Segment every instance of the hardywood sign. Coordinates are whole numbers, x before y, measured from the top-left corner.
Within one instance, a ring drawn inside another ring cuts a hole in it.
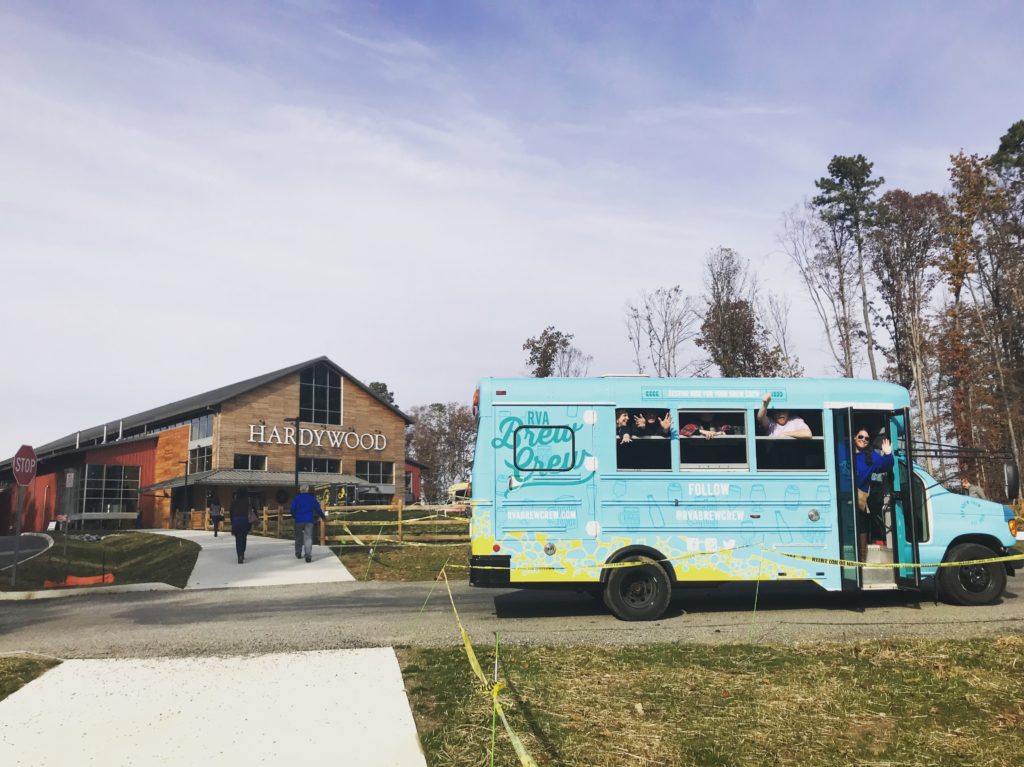
[[[302,427],[299,431],[299,446],[309,446],[372,450],[381,451],[387,447],[387,440],[384,434],[363,433],[309,428]],[[249,424],[250,434],[248,442],[258,444],[296,444],[295,427],[269,427],[263,424]]]

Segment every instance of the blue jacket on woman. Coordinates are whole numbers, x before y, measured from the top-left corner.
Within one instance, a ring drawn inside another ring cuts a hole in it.
[[[859,490],[869,493],[872,474],[891,470],[894,465],[894,458],[892,454],[886,455],[876,451],[857,451],[855,460],[856,474],[856,485]],[[871,453],[873,460],[869,464],[868,457]]]

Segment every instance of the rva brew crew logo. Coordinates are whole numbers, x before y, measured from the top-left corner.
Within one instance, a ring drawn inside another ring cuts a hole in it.
[[[511,470],[514,486],[529,485],[563,485],[584,483],[593,475],[593,471],[582,477],[559,477],[558,473],[575,468],[582,468],[589,453],[584,450],[573,452],[574,434],[582,430],[584,424],[576,423],[551,426],[548,413],[543,411],[530,411],[525,424],[522,418],[511,416],[502,420],[498,428],[499,435],[491,441],[491,446],[496,449],[506,448],[514,452],[514,460],[505,459],[504,464]]]

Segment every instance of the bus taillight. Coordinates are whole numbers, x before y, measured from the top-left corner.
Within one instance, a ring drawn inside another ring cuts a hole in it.
[[[472,406],[472,413],[474,417],[478,417],[479,413],[480,390],[477,388],[474,393],[473,397]]]

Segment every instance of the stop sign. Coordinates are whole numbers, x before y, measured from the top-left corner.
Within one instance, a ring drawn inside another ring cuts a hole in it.
[[[17,452],[13,460],[13,469],[15,480],[19,485],[24,486],[29,485],[36,476],[37,466],[37,460],[36,455],[32,447],[24,444]]]

